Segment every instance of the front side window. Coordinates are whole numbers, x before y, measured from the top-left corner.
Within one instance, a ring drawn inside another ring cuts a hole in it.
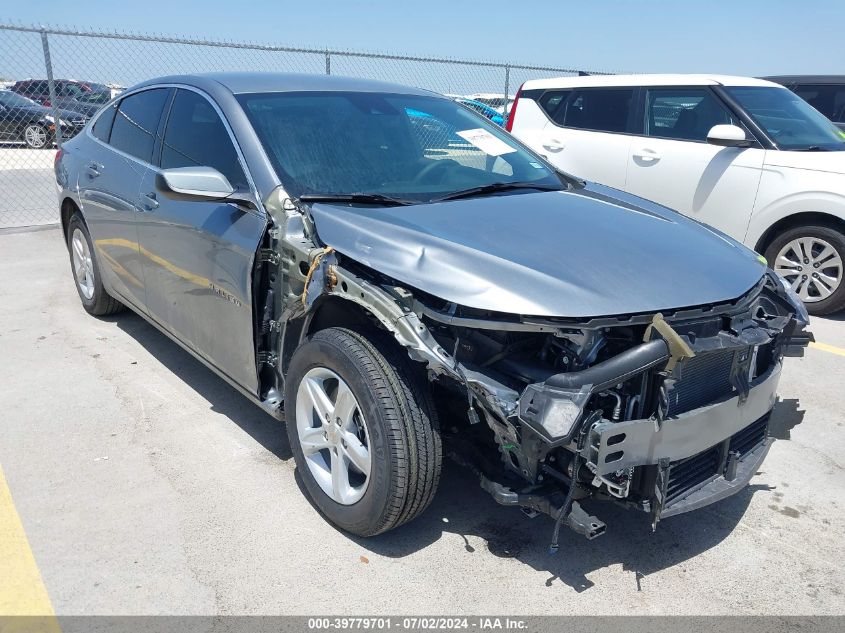
[[[121,100],[116,113],[110,136],[110,144],[117,149],[146,162],[151,162],[156,133],[164,106],[170,91],[165,88],[157,88],[143,91],[129,96]]]
[[[286,189],[291,195],[314,194],[378,194],[415,202],[427,202],[475,187],[530,184],[545,188],[562,188],[560,180],[551,169],[500,128],[450,99],[412,95],[359,92],[292,92],[238,95],[239,100]]]
[[[170,112],[162,144],[161,167],[166,168],[193,166],[207,166],[215,168],[225,176],[233,187],[247,188],[247,181],[232,141],[221,119],[210,103],[202,96],[192,91],[179,89],[176,94]]]
[[[833,121],[838,122],[845,122],[845,85],[802,85],[794,88],[794,92],[806,101],[817,110]]]
[[[663,138],[705,142],[709,131],[713,126],[721,124],[739,124],[708,88],[659,88],[661,89],[647,89],[645,131],[648,136]]]
[[[781,150],[805,151],[845,151],[845,134],[837,128],[831,121],[796,94],[785,88],[758,86],[744,87],[725,87],[726,91],[768,135]]]
[[[570,91],[558,91],[544,94],[540,103],[555,123],[564,127],[605,132],[624,133],[633,131],[630,124],[634,98],[634,88],[602,88],[598,89],[574,89]]]

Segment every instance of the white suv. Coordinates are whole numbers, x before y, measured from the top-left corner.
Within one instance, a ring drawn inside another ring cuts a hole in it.
[[[845,134],[799,97],[783,87],[767,81],[738,77],[689,75],[635,75],[571,77],[528,81],[520,87],[506,128],[561,170],[653,200],[727,233],[766,256],[771,266],[789,282],[813,314],[827,314],[845,307],[843,264],[845,257]]]

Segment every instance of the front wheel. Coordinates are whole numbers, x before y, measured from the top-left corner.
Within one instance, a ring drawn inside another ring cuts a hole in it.
[[[766,250],[765,256],[771,267],[789,283],[792,289],[803,301],[809,313],[813,315],[823,315],[833,313],[845,308],[845,283],[843,283],[843,260],[845,260],[845,235],[835,228],[823,225],[808,225],[789,229],[777,236]]]
[[[440,475],[442,452],[435,410],[425,376],[405,355],[376,333],[369,338],[347,329],[330,328],[316,333],[294,352],[286,380],[285,405],[288,434],[297,467],[308,495],[328,520],[344,530],[362,536],[372,536],[394,528],[419,515],[429,504],[435,493]]]
[[[50,145],[50,133],[45,127],[39,124],[33,123],[25,127],[22,134],[22,139],[28,148],[33,149],[44,149]]]

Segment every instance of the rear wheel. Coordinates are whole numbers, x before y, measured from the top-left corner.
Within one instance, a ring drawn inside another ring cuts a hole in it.
[[[418,516],[429,504],[437,488],[442,460],[442,452],[435,411],[425,376],[403,353],[377,334],[368,338],[348,329],[330,328],[316,333],[294,353],[287,376],[285,398],[288,434],[296,463],[308,495],[328,520],[344,530],[363,536],[372,536],[394,528]]]
[[[25,127],[22,134],[22,139],[28,148],[33,149],[42,149],[48,147],[50,144],[50,135],[48,130],[43,126],[33,122]]]
[[[124,309],[124,305],[109,295],[103,286],[98,263],[87,227],[79,214],[75,212],[68,224],[67,240],[73,277],[79,296],[85,310],[95,316],[103,316],[113,314]]]
[[[807,225],[789,229],[778,235],[768,247],[765,254],[770,266],[788,282],[793,290],[804,302],[810,314],[817,315],[829,314],[845,308],[845,283],[843,283],[843,261],[845,261],[845,235],[835,228],[823,225]]]

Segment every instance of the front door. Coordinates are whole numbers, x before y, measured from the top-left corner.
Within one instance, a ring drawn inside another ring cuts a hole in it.
[[[221,201],[172,200],[156,190],[155,181],[158,168],[150,168],[144,176],[140,194],[148,200],[148,210],[143,214],[139,228],[141,251],[144,260],[148,310],[152,317],[190,348],[212,363],[235,382],[255,393],[258,385],[255,358],[252,282],[255,256],[266,227],[265,217],[259,212]],[[223,173],[235,188],[249,189],[244,167],[227,128],[217,111],[203,95],[187,89],[178,89],[173,100],[161,145],[160,165],[162,169],[199,165],[212,167]]]
[[[707,87],[681,88],[647,88],[645,94],[645,113],[644,136],[633,139],[630,149],[626,190],[641,197],[652,200],[716,228],[740,241],[744,240],[762,173],[765,150],[753,147],[743,148],[720,147],[706,143],[707,132],[716,124],[742,125]]]

